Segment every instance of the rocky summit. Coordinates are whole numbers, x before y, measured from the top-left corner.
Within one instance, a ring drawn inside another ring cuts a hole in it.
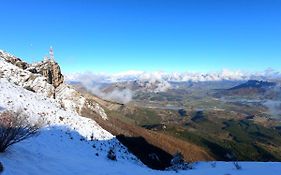
[[[51,59],[45,59],[42,61],[37,63],[31,64],[29,64],[14,56],[10,54],[0,50],[0,57],[4,58],[6,62],[10,63],[24,70],[27,70],[35,74],[40,74],[47,78],[47,82],[50,84],[51,84],[56,88],[61,84],[64,82],[64,76],[62,75],[60,67],[58,63]]]
[[[44,60],[44,61],[37,63],[33,64],[28,68],[26,69],[33,73],[38,73],[42,75],[47,78],[48,83],[52,84],[56,89],[60,84],[62,84],[64,80],[64,76],[62,75],[60,67],[58,63],[52,60]]]

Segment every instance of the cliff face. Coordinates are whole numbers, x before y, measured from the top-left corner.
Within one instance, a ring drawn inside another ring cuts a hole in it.
[[[33,73],[38,73],[42,75],[47,78],[48,83],[53,85],[56,88],[61,84],[64,82],[64,77],[61,72],[60,67],[57,62],[52,61],[48,60],[46,61],[40,62],[32,65],[28,70]]]
[[[53,62],[51,62],[48,68],[44,70],[43,69],[42,75],[48,78],[48,82],[54,85],[55,88],[59,86],[59,85],[63,83],[64,79],[64,77],[61,72],[60,67],[57,63]]]

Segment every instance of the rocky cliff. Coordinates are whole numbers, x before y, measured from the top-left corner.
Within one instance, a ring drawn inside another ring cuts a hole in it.
[[[55,61],[51,60],[45,60],[37,63],[31,64],[29,64],[14,56],[6,52],[0,50],[0,57],[4,59],[5,61],[14,65],[24,70],[26,70],[34,74],[40,74],[46,77],[48,83],[53,85],[56,88],[61,84],[64,82],[64,77],[61,72],[60,66]]]
[[[64,77],[61,72],[61,70],[59,64],[53,61],[49,60],[46,60],[44,61],[30,65],[30,67],[26,69],[33,73],[38,73],[42,75],[47,78],[48,83],[52,84],[56,89],[60,84],[62,84],[64,81]]]
[[[39,93],[47,97],[55,99],[65,110],[75,112],[79,114],[82,108],[86,108],[97,113],[99,115],[104,119],[107,119],[107,116],[103,108],[97,103],[89,103],[87,99],[77,91],[70,86],[64,83],[64,77],[61,72],[59,64],[54,61],[50,59],[46,59],[40,62],[32,64],[29,64],[14,56],[6,52],[0,50],[0,78],[6,78],[10,82],[23,87],[26,89],[35,93]]]

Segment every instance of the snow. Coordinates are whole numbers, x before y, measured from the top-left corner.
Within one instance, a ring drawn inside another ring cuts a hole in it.
[[[43,119],[47,125],[43,128],[38,137],[32,138],[14,146],[8,152],[1,156],[1,162],[8,167],[7,174],[20,174],[16,172],[19,171],[25,172],[25,169],[30,166],[34,169],[34,165],[38,170],[32,170],[28,171],[29,175],[31,173],[38,174],[38,171],[42,171],[40,162],[44,161],[44,167],[48,168],[47,164],[58,164],[60,168],[67,169],[64,171],[68,171],[70,167],[74,168],[82,162],[88,162],[88,168],[92,168],[97,152],[102,159],[102,160],[106,159],[106,154],[110,147],[114,147],[121,162],[124,156],[124,161],[128,159],[131,164],[138,165],[142,165],[133,155],[129,154],[127,149],[119,143],[117,139],[111,134],[102,128],[93,120],[79,116],[77,113],[65,110],[53,99],[48,98],[40,94],[36,94],[9,82],[5,79],[0,79],[0,103],[1,109],[12,110],[24,109],[24,113],[25,113],[32,117],[32,121],[36,121],[38,119]],[[13,166],[17,166],[17,168],[9,168],[9,165]],[[49,172],[48,174],[53,174],[56,172]],[[69,166],[62,166],[62,164],[66,164]],[[30,162],[30,160],[34,160],[35,162]]]
[[[15,56],[9,53],[2,50],[0,50],[0,56],[6,58],[17,58]]]
[[[94,130],[95,139],[112,139],[113,136],[109,133],[101,128],[96,122],[90,119],[79,116],[78,114],[72,111],[68,110],[64,110],[59,103],[57,103],[54,99],[48,98],[40,94],[36,94],[16,85],[12,84],[4,79],[0,79],[0,90],[1,88],[0,95],[0,106],[8,110],[13,110],[15,111],[19,109],[24,109],[25,113],[32,117],[37,119],[42,118],[51,125],[61,126],[67,125],[69,128],[77,130],[82,136],[89,138]]]
[[[102,119],[107,120],[107,115],[102,107],[97,103],[91,103],[91,104],[87,101],[85,97],[81,96],[81,94],[75,90],[71,88],[67,85],[65,84],[61,84],[60,86],[56,88],[56,98],[59,102],[63,104],[64,108],[71,111],[80,113],[83,107],[85,107],[85,106],[91,110],[94,111],[102,117]]]

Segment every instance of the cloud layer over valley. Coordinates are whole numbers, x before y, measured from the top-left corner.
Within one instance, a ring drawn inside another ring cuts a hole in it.
[[[196,72],[182,72],[184,73],[174,72],[170,73],[157,71],[153,72],[135,71],[130,71],[112,74],[99,73],[87,72],[66,74],[66,81],[71,82],[78,82],[82,84],[87,90],[100,97],[108,100],[112,100],[118,102],[125,103],[129,102],[133,98],[134,90],[125,86],[121,88],[113,86],[109,91],[105,91],[104,87],[109,84],[120,83],[133,82],[133,85],[145,91],[158,92],[162,92],[166,91],[172,87],[171,82],[186,82],[190,81],[193,82],[216,81],[221,81],[225,80],[232,81],[244,81],[252,79],[259,80],[272,80],[281,79],[281,73],[272,69],[268,69],[264,71],[257,72],[253,72],[235,71],[225,69],[217,72],[202,73]]]

